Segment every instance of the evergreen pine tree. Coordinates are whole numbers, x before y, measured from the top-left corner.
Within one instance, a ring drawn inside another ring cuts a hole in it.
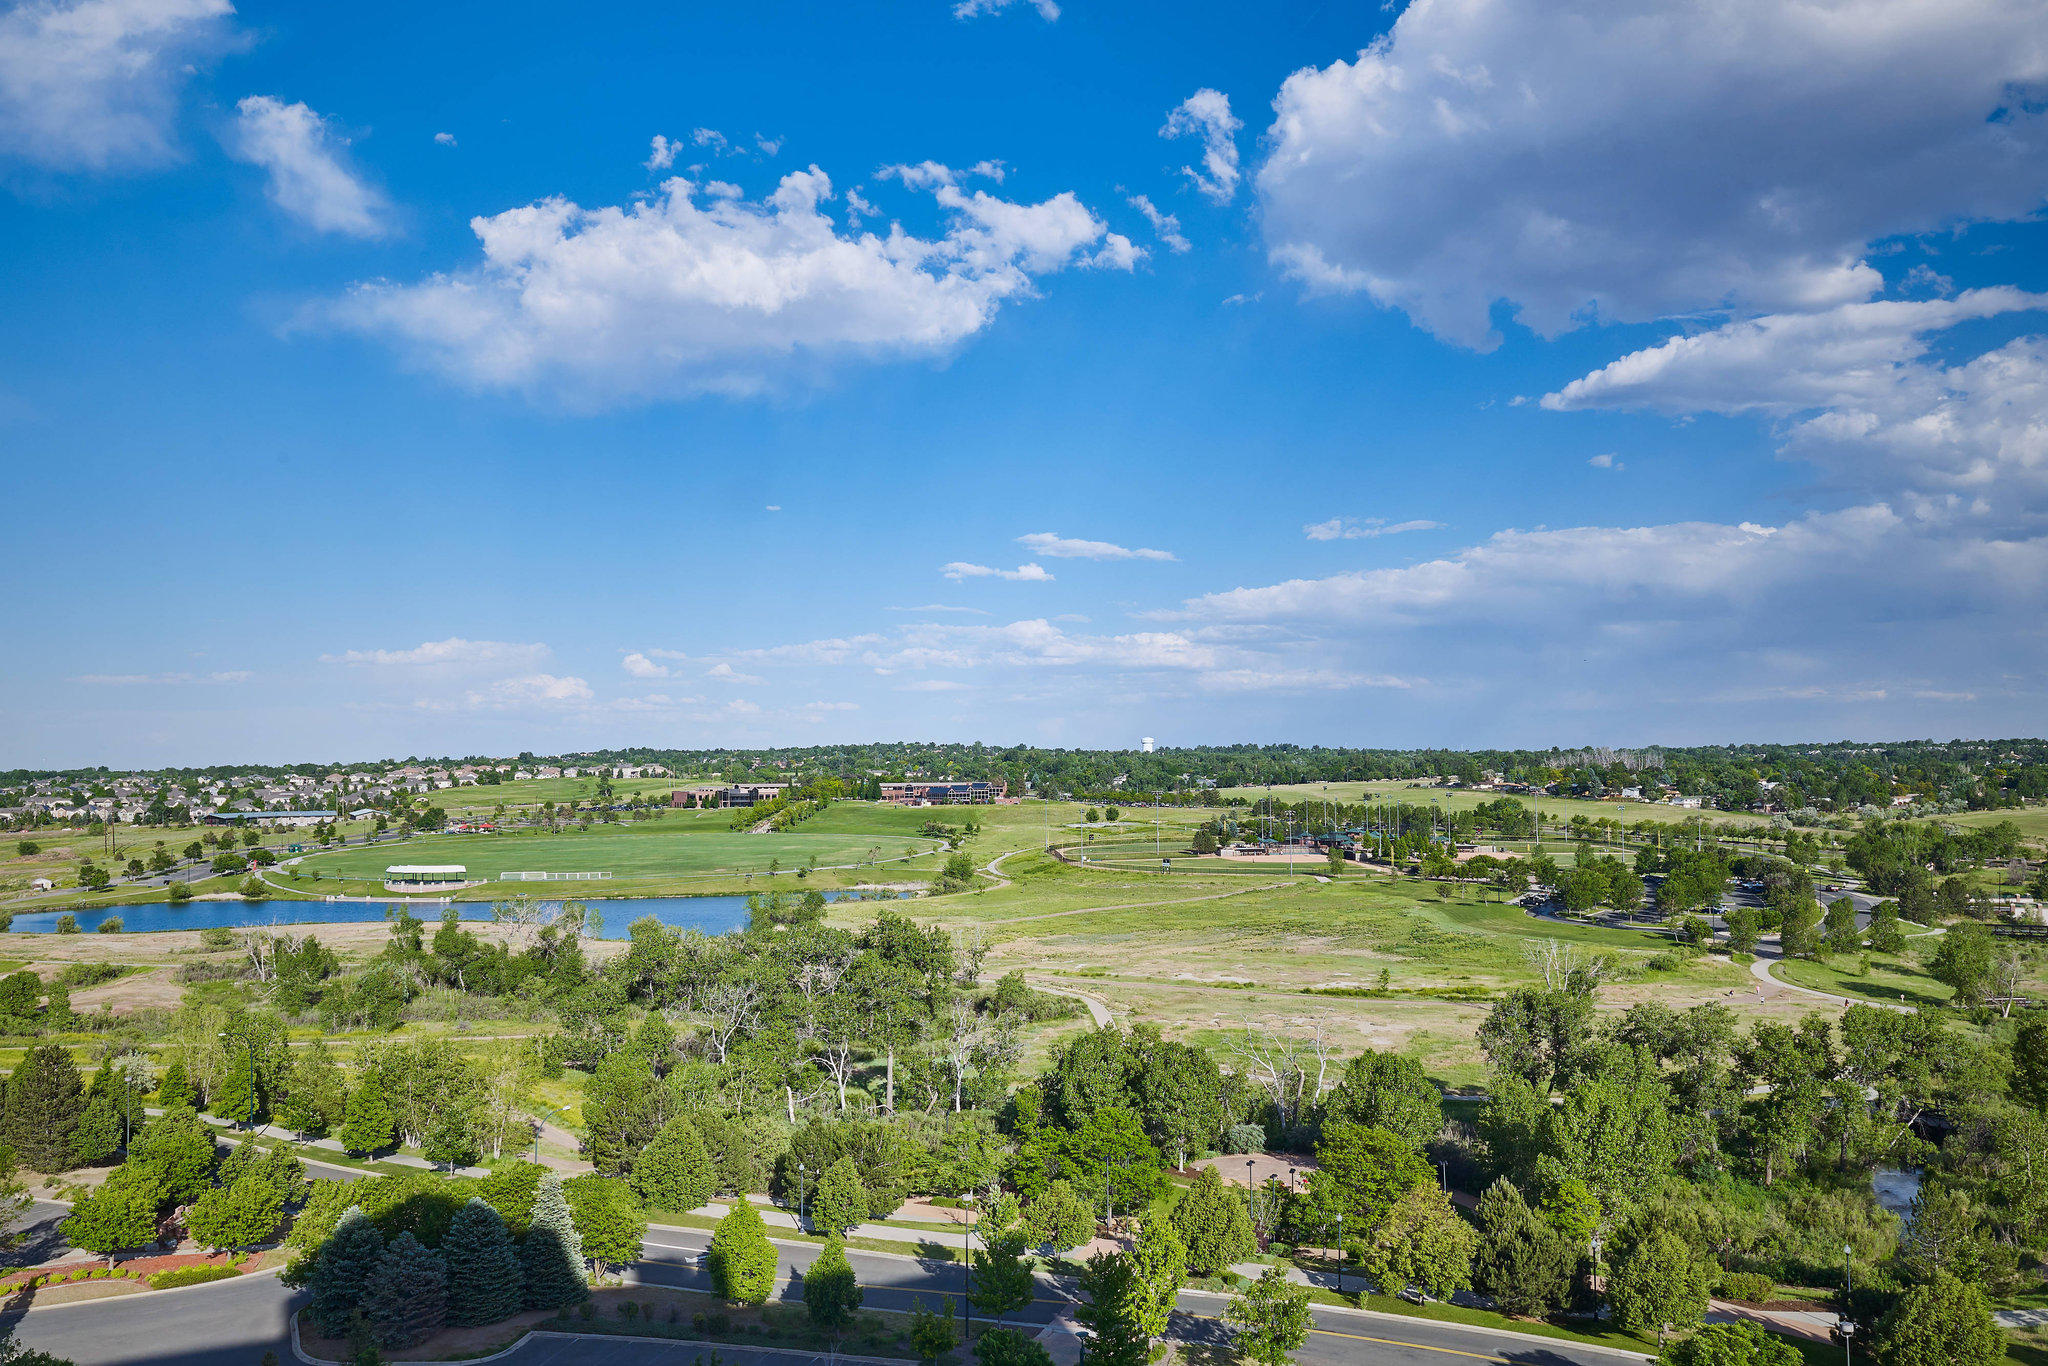
[[[121,1119],[111,1099],[105,1093],[94,1097],[88,1102],[73,1136],[73,1159],[78,1166],[96,1166],[110,1161],[119,1149],[121,1141]]]
[[[7,1081],[4,1140],[13,1148],[18,1162],[31,1170],[47,1174],[65,1171],[74,1165],[75,1134],[84,1110],[82,1082],[77,1067],[66,1050],[53,1045],[42,1045],[31,1049]]]
[[[315,1325],[323,1335],[337,1338],[348,1331],[350,1322],[359,1309],[368,1280],[386,1250],[384,1238],[359,1206],[351,1206],[343,1215],[332,1234],[317,1250],[308,1281],[312,1296],[309,1308]]]
[[[851,1155],[839,1159],[828,1166],[821,1178],[810,1208],[810,1221],[813,1228],[830,1236],[843,1235],[869,1217],[866,1193]]]
[[[197,1108],[199,1097],[182,1060],[173,1060],[164,1072],[158,1087],[158,1099],[161,1107],[167,1109],[180,1107]]]
[[[1500,1178],[1482,1195],[1477,1209],[1480,1227],[1479,1247],[1471,1268],[1474,1287],[1492,1298],[1503,1313],[1526,1316],[1542,1315],[1562,1306],[1567,1295],[1577,1256],[1560,1235],[1530,1208],[1517,1188],[1505,1178]]]
[[[584,1300],[589,1292],[583,1269],[583,1253],[559,1175],[551,1172],[542,1177],[534,1199],[528,1231],[520,1244],[527,1307],[552,1309]]]
[[[251,1048],[245,1046],[236,1050],[228,1063],[227,1072],[218,1093],[210,1098],[213,1114],[239,1126],[255,1118],[260,1109],[260,1097]]]
[[[472,1197],[450,1224],[439,1248],[448,1268],[448,1322],[459,1325],[472,1326],[498,1322],[521,1310],[523,1274],[518,1256],[501,1215],[481,1199]]]
[[[715,1191],[716,1175],[697,1129],[686,1117],[679,1116],[667,1122],[641,1154],[633,1169],[633,1183],[646,1208],[677,1213],[693,1212],[708,1200]]]
[[[768,1240],[762,1218],[744,1198],[739,1198],[717,1227],[711,1245],[708,1265],[715,1288],[725,1299],[737,1304],[762,1305],[774,1288],[777,1254]]]
[[[379,1347],[400,1348],[417,1345],[445,1325],[448,1307],[447,1270],[440,1256],[421,1245],[408,1230],[393,1239],[369,1277],[364,1290],[363,1309]]]
[[[845,1253],[843,1241],[836,1236],[828,1240],[820,1254],[804,1273],[802,1291],[804,1305],[812,1323],[823,1330],[836,1334],[843,1332],[861,1306],[863,1293]]]
[[[372,1081],[365,1078],[347,1098],[340,1138],[346,1152],[357,1155],[365,1155],[389,1146],[395,1138],[395,1122],[391,1110]]]

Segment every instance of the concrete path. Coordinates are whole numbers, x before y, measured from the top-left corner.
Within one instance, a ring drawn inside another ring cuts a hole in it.
[[[1050,994],[1077,1000],[1084,1004],[1097,1028],[1107,1028],[1113,1026],[1113,1015],[1105,1003],[1094,997],[1078,991],[1034,982],[1035,988]]]
[[[1888,1002],[1881,1000],[1851,998],[1802,986],[1780,977],[1771,971],[1771,966],[1783,960],[1781,949],[1771,948],[1767,953],[1766,946],[1761,943],[1749,967],[1751,975],[1760,983],[1773,985],[1809,998],[1820,1000],[1844,1007],[1857,1004],[1872,1005],[1899,1013],[1912,1014],[1915,1008],[1899,1002]],[[1767,999],[1764,989],[1759,985],[1759,1000]]]

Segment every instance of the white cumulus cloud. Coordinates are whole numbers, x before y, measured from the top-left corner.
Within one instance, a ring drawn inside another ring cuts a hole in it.
[[[621,664],[624,671],[632,677],[645,679],[664,678],[670,676],[670,669],[650,658],[647,653],[635,651],[627,653],[622,659]]]
[[[1480,348],[1495,343],[1490,310],[1505,300],[1527,326],[1549,336],[1594,317],[1632,322],[1698,310],[1809,311],[1870,297],[1882,281],[1862,256],[1873,240],[1976,220],[2008,220],[2038,211],[2048,187],[2048,119],[2041,96],[2048,77],[2048,43],[2038,0],[1726,0],[1708,5],[1655,0],[1416,0],[1383,39],[1350,60],[1297,72],[1282,85],[1257,186],[1268,245],[1276,262],[1314,287],[1365,293],[1441,336]]]
[[[1696,413],[1757,414],[1782,420],[1785,454],[1816,464],[1840,481],[1882,494],[1981,495],[2002,488],[1999,506],[2008,514],[2048,510],[2048,339],[2025,335],[1978,354],[1938,343],[1941,334],[1963,322],[2048,309],[2048,296],[2007,288],[1971,290],[1951,299],[1859,303],[1819,312],[1744,319],[1631,353],[1543,398],[1543,407],[1556,411],[1610,408],[1646,409],[1677,415]]]
[[[386,234],[388,206],[383,194],[365,181],[347,162],[347,139],[334,131],[320,115],[301,102],[287,104],[271,96],[250,96],[241,100],[227,146],[238,159],[263,167],[268,175],[268,195],[281,209],[316,230],[372,239]]]
[[[1129,267],[1140,253],[1067,191],[1032,205],[965,190],[945,167],[915,184],[931,192],[945,214],[945,231],[934,237],[842,231],[825,209],[833,187],[816,167],[784,175],[774,193],[757,202],[674,178],[651,197],[628,206],[586,209],[559,197],[471,221],[484,253],[477,267],[412,284],[366,283],[329,308],[329,319],[395,341],[423,363],[479,388],[552,386],[589,402],[706,392],[754,393],[794,370],[842,359],[942,354],[990,324],[1003,302],[1032,295],[1038,278],[1075,266]]]

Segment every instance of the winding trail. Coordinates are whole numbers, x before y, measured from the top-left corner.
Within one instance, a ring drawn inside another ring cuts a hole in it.
[[[1781,949],[1769,957],[1765,956],[1764,945],[1760,943],[1756,954],[1749,966],[1750,974],[1761,984],[1768,984],[1789,991],[1844,1007],[1855,1005],[1872,1005],[1899,1013],[1912,1014],[1913,1008],[1902,1003],[1870,999],[1851,998],[1803,986],[1780,977],[1771,972],[1771,964],[1784,961]],[[1763,985],[1758,988],[1760,1001],[1765,999]]]
[[[1080,1001],[1084,1004],[1097,1028],[1107,1028],[1113,1026],[1113,1016],[1106,1004],[1097,998],[1075,990],[1037,983],[1036,988],[1047,993]]]

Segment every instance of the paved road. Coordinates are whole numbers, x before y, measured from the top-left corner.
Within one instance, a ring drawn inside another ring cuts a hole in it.
[[[296,1296],[270,1275],[190,1289],[12,1314],[19,1342],[71,1358],[83,1366],[121,1366],[146,1362],[180,1366],[255,1366],[266,1349],[289,1361],[288,1324]],[[1485,1361],[1527,1366],[1608,1366],[1638,1358],[1574,1344],[1547,1344],[1450,1325],[1318,1309],[1316,1330],[1299,1359],[1307,1366],[1367,1362],[1398,1366],[1453,1366],[1460,1362]],[[908,1309],[917,1301],[958,1312],[961,1268],[940,1261],[850,1252],[870,1309]],[[626,1366],[676,1362],[698,1349],[670,1345],[637,1347],[610,1339],[544,1339],[531,1342],[508,1359],[517,1366]],[[641,1283],[709,1291],[709,1279],[698,1263],[709,1232],[661,1229],[650,1232],[645,1259],[629,1274]],[[1220,1296],[1183,1295],[1174,1335],[1196,1344],[1224,1342]],[[1038,1327],[1073,1314],[1067,1285],[1041,1279],[1034,1305],[1011,1321]],[[800,1281],[790,1275],[814,1259],[816,1247],[779,1245],[781,1299],[800,1299]],[[776,1366],[790,1366],[791,1356],[778,1354]]]
[[[60,1257],[73,1250],[61,1234],[58,1225],[73,1212],[70,1205],[46,1200],[34,1200],[21,1216],[5,1227],[9,1235],[20,1237],[21,1241],[5,1253],[10,1265],[36,1266]]]

